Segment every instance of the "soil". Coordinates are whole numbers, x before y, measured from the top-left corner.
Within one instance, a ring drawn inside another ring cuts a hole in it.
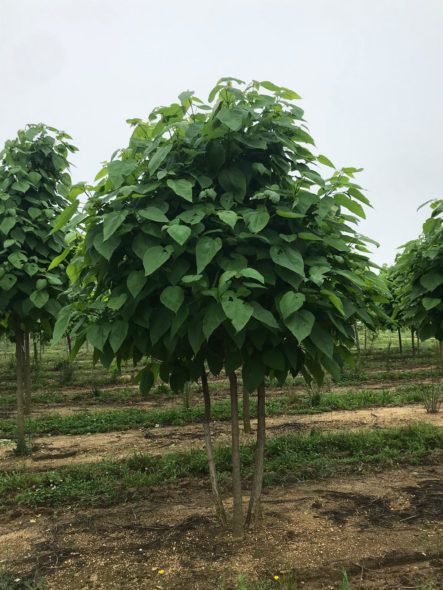
[[[251,531],[241,540],[235,539],[216,524],[207,482],[187,482],[180,488],[159,488],[152,491],[149,499],[116,507],[54,514],[50,511],[37,514],[18,508],[0,517],[3,533],[0,539],[0,567],[6,567],[22,580],[43,576],[46,590],[132,589],[195,590],[218,589],[223,582],[232,587],[238,574],[247,574],[250,579],[296,579],[298,588],[321,590],[341,588],[341,569],[346,568],[351,588],[372,589],[418,588],[425,583],[440,589],[443,576],[443,535],[441,523],[443,516],[443,467],[429,465],[385,471],[363,477],[352,476],[274,488],[263,496],[263,521],[259,529]]]
[[[180,426],[163,426],[133,430],[85,435],[60,435],[37,437],[33,441],[38,449],[29,457],[20,459],[12,455],[11,445],[0,446],[0,469],[9,469],[23,465],[34,471],[47,470],[69,464],[93,462],[103,459],[121,459],[135,452],[159,454],[188,450],[192,448],[204,449],[203,429],[201,424],[187,424]],[[443,413],[429,414],[421,406],[409,405],[408,406],[368,408],[355,410],[335,411],[312,415],[280,415],[267,418],[267,438],[297,432],[306,432],[314,427],[324,431],[352,430],[385,428],[423,422],[438,426],[443,426]],[[213,422],[212,427],[214,442],[224,445],[230,444],[230,422]],[[256,434],[252,431],[251,435],[242,434],[242,443],[253,442]],[[254,432],[256,421],[252,419],[251,424]]]

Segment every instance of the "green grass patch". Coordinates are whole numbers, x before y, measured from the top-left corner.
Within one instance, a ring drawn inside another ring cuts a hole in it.
[[[63,507],[109,505],[142,497],[146,492],[148,487],[174,483],[184,478],[202,478],[208,475],[206,456],[203,451],[194,450],[187,452],[168,454],[160,457],[146,454],[136,454],[122,461],[105,460],[91,464],[73,465],[41,473],[32,473],[26,470],[4,472],[0,477],[0,507],[7,508],[14,505]],[[430,453],[441,450],[443,446],[443,428],[424,424],[420,424],[407,427],[373,431],[326,433],[313,429],[310,434],[282,436],[266,441],[265,484],[269,486],[288,482],[328,477],[342,470],[361,471],[368,463],[383,466],[402,460],[418,463]],[[216,447],[215,452],[216,465],[221,478],[228,477],[232,466],[231,447]],[[254,445],[246,445],[241,448],[242,474],[246,476],[252,473],[254,457]]]
[[[201,422],[204,416],[204,406],[169,408],[156,409],[126,408],[101,411],[85,411],[63,416],[57,413],[35,418],[26,418],[26,432],[33,436],[48,434],[82,434],[121,431],[141,427],[152,427],[156,424],[165,425],[182,425],[186,423]],[[347,410],[378,405],[384,406],[407,403],[419,403],[422,399],[422,390],[424,386],[400,390],[358,390],[341,394],[329,393],[322,395],[317,405],[312,406],[307,396],[293,394],[268,399],[266,403],[266,412],[268,416],[284,413],[305,414],[327,412],[339,409]],[[230,421],[230,406],[228,400],[212,403],[212,416],[215,421]],[[16,419],[0,419],[0,438],[14,438],[16,433]],[[253,418],[256,414],[256,400],[252,397],[250,411]],[[240,416],[242,416],[242,405],[240,401]]]

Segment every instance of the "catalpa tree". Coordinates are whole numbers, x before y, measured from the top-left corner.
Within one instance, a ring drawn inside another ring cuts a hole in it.
[[[68,284],[63,261],[70,251],[65,242],[65,234],[61,228],[63,221],[54,226],[56,217],[69,205],[67,197],[71,187],[71,179],[68,171],[68,154],[76,149],[70,142],[70,136],[53,128],[39,125],[28,125],[24,131],[19,131],[16,139],[7,141],[0,155],[0,317],[6,330],[14,338],[16,346],[17,396],[17,454],[26,453],[24,433],[24,410],[23,389],[27,391],[27,405],[30,406],[30,371],[29,332],[43,330],[50,336],[58,313],[66,301],[63,296]]]
[[[273,377],[283,384],[288,374],[322,382],[325,370],[338,377],[344,360],[350,360],[354,336],[352,326],[355,318],[370,324],[387,289],[371,270],[364,238],[353,228],[359,216],[364,217],[362,204],[370,204],[353,179],[355,168],[336,169],[325,156],[315,156],[308,148],[314,143],[303,122],[303,110],[293,102],[299,98],[296,93],[268,82],[255,82],[245,87],[241,81],[224,77],[211,92],[208,106],[188,91],[181,94],[177,103],[153,110],[146,123],[137,118],[129,121],[135,128],[128,147],[118,152],[98,175],[94,195],[86,202],[85,239],[68,269],[81,302],[63,311],[56,328],[58,337],[72,318],[76,318],[77,348],[87,338],[104,365],[132,358],[136,364],[147,359],[139,374],[141,391],[148,392],[158,376],[179,391],[186,382],[201,378],[206,408],[205,431],[212,484],[221,523],[228,522],[218,490],[209,432],[210,402],[206,368],[215,376],[224,370],[229,378],[231,395],[234,511],[233,530],[239,535],[259,514],[265,435],[265,376]],[[258,411],[256,463],[248,512],[244,520],[241,489],[236,371],[241,368],[242,381],[249,392],[258,391]],[[319,167],[332,170],[326,179],[320,174]],[[96,321],[86,321],[85,312]]]
[[[417,240],[413,240],[404,245],[403,250],[396,260],[395,267],[398,279],[398,310],[408,322],[417,328],[419,336],[424,340],[433,337],[439,341],[441,370],[443,373],[443,200],[433,200],[431,204],[431,216],[424,222],[422,234]]]

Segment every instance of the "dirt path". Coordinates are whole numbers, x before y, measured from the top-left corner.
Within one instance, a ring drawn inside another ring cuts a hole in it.
[[[20,579],[29,578],[38,570],[38,577],[44,576],[46,590],[124,590],[161,588],[165,590],[215,590],[223,582],[233,585],[238,574],[246,574],[252,579],[283,580],[290,575],[297,581],[297,588],[316,590],[340,589],[342,568],[347,569],[351,588],[368,589],[419,588],[426,583],[440,589],[443,577],[442,486],[443,466],[428,466],[392,470],[366,476],[350,476],[267,490],[263,500],[264,519],[260,529],[250,533],[242,540],[236,540],[217,526],[206,482],[197,482],[181,488],[164,487],[152,490],[150,499],[111,508],[64,512],[54,517],[51,511],[36,514],[21,508],[0,516],[0,567],[12,572]]]
[[[163,426],[156,428],[144,428],[122,432],[114,432],[86,435],[65,435],[38,437],[35,441],[39,448],[31,457],[21,459],[11,456],[10,445],[0,446],[0,469],[11,469],[24,465],[30,469],[39,471],[60,467],[67,464],[93,462],[106,458],[111,459],[121,459],[134,452],[150,453],[156,455],[193,448],[204,449],[203,430],[201,424],[188,424],[180,426]],[[267,419],[267,429],[268,437],[297,432],[303,432],[315,427],[325,431],[384,428],[395,426],[402,426],[416,422],[424,422],[435,425],[443,426],[443,413],[429,415],[422,407],[415,405],[396,407],[382,407],[345,411],[334,411],[322,414],[306,415],[284,415],[274,416]],[[230,444],[230,426],[228,422],[213,422],[212,429],[215,443]],[[254,441],[254,434],[245,436],[242,432],[242,443]],[[252,421],[253,429],[256,421]]]

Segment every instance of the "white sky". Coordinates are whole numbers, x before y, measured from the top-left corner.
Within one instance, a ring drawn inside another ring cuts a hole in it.
[[[428,210],[415,211],[424,200],[443,196],[442,163],[443,113],[443,0],[225,0],[221,1],[175,0],[0,0],[0,146],[28,123],[42,122],[69,131],[80,150],[74,157],[73,181],[91,181],[104,161],[117,148],[127,146],[130,132],[125,120],[131,117],[145,117],[156,106],[173,102],[182,90],[193,89],[203,100],[221,76],[233,76],[246,80],[269,80],[297,91],[303,97],[302,108],[318,149],[338,166],[364,167],[358,178],[374,207],[359,230],[382,243],[371,258],[379,264],[393,262],[397,246],[417,236]]]

